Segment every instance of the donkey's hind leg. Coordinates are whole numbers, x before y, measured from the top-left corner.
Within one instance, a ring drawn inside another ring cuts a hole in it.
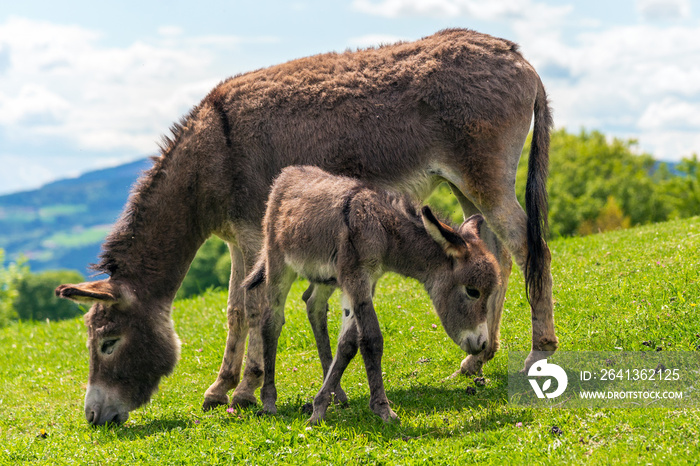
[[[231,276],[230,280],[227,310],[228,326],[228,334],[222,362],[217,379],[208,389],[205,393],[203,408],[206,411],[220,405],[228,405],[229,401],[227,393],[239,384],[243,356],[248,328],[245,317],[244,304],[245,293],[239,285],[245,276],[244,260],[241,250],[236,243],[230,241],[229,246],[231,257]]]
[[[334,286],[319,284],[311,284],[302,297],[306,304],[308,318],[310,322],[314,335],[321,364],[323,372],[323,379],[325,380],[332,362],[333,358],[328,331],[327,321],[328,309],[328,301],[335,289]],[[347,396],[339,384],[332,389],[337,403],[344,404],[347,402]]]
[[[249,329],[249,334],[245,368],[242,379],[236,388],[231,399],[231,407],[237,406],[244,407],[256,404],[255,390],[263,384],[264,367],[261,322],[268,308],[265,287],[261,286],[245,293],[245,319]],[[261,232],[256,228],[241,229],[240,241],[247,272],[253,269],[260,247]],[[235,286],[240,288],[242,279]],[[245,334],[242,334],[242,341],[245,342]]]

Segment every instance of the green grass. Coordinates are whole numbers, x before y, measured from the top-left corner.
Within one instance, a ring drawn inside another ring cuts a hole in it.
[[[469,396],[465,388],[476,385],[471,378],[444,379],[456,369],[464,355],[445,335],[420,284],[394,275],[386,275],[380,283],[375,303],[385,337],[384,369],[388,396],[401,419],[401,425],[385,425],[369,410],[367,385],[361,357],[352,362],[342,381],[351,402],[347,408],[330,407],[325,423],[310,429],[300,407],[314,397],[322,378],[312,334],[300,298],[304,283],[295,284],[287,306],[287,322],[281,338],[278,359],[278,415],[257,417],[255,408],[228,413],[223,408],[204,414],[200,408],[203,392],[215,378],[226,336],[225,293],[214,293],[175,303],[174,318],[183,343],[181,361],[149,405],[134,411],[125,426],[92,428],[85,423],[82,408],[87,372],[86,332],[80,319],[58,323],[16,324],[0,331],[0,463],[79,464],[223,464],[459,464],[474,463],[501,464],[634,463],[669,464],[696,463],[700,457],[700,415],[694,410],[639,409],[635,410],[536,410],[510,406],[507,401],[507,351],[530,348],[530,313],[524,295],[521,273],[513,272],[502,321],[502,349],[483,370],[488,383]],[[651,341],[667,350],[695,350],[700,343],[700,284],[700,217],[622,231],[552,242],[556,326],[562,350],[643,350],[642,341]],[[339,305],[334,295],[330,317],[331,335],[338,335]],[[553,425],[561,428],[561,435],[552,434]]]

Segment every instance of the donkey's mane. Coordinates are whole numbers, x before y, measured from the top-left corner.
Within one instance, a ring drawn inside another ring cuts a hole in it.
[[[129,272],[129,262],[126,258],[131,245],[132,241],[143,224],[149,197],[164,178],[169,163],[173,152],[180,142],[190,123],[207,99],[205,98],[201,103],[193,108],[170,127],[170,135],[166,134],[162,135],[158,145],[161,155],[151,157],[153,165],[143,173],[133,185],[127,202],[122,213],[102,245],[102,249],[97,263],[90,265],[90,269],[94,271],[96,275],[105,274],[112,276],[118,271]]]

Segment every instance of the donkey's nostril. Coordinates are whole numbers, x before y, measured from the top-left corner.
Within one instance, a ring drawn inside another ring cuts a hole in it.
[[[91,410],[86,417],[88,422],[88,423],[93,424],[96,416],[95,417],[95,412]]]
[[[483,342],[481,346],[481,349],[482,351],[486,349],[486,342]]]

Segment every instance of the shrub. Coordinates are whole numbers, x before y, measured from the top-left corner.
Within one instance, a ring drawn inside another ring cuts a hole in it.
[[[70,319],[82,314],[81,308],[76,304],[68,300],[57,298],[53,292],[58,285],[65,283],[81,283],[85,278],[79,273],[74,271],[60,270],[43,272],[36,274],[27,274],[17,283],[17,295],[14,300],[14,307],[19,319],[36,321],[49,319],[54,320]]]

